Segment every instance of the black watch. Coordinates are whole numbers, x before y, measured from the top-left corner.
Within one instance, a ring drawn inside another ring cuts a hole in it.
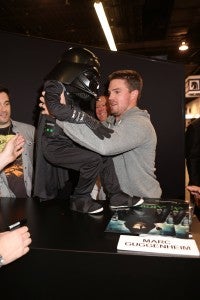
[[[2,256],[0,254],[0,269],[4,264],[4,260]]]

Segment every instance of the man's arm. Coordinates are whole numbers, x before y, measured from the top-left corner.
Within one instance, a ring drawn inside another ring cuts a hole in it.
[[[135,148],[144,143],[150,139],[153,141],[154,138],[156,138],[153,132],[151,127],[145,122],[149,122],[147,120],[135,117],[136,118],[126,118],[120,125],[116,125],[114,131],[109,139],[99,140],[95,135],[86,125],[82,124],[73,124],[66,121],[61,121],[57,120],[56,122],[63,130],[67,136],[68,136],[77,143],[85,147],[86,148],[105,156],[110,155],[115,155],[129,151]]]

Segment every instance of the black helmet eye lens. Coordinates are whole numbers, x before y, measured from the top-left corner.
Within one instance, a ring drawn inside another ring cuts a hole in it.
[[[83,72],[81,77],[82,81],[87,88],[91,91],[91,93],[96,95],[99,87],[99,76],[97,72],[93,69],[89,70],[86,70]]]

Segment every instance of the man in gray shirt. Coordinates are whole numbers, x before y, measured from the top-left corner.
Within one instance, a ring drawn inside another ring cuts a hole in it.
[[[0,197],[18,198],[22,198],[31,197],[32,193],[33,167],[33,153],[34,149],[35,127],[32,125],[16,121],[11,119],[11,108],[10,95],[9,91],[6,87],[0,86],[0,145],[4,146],[10,137],[16,134],[20,134],[24,137],[25,141],[23,153],[11,164],[7,165],[4,169],[0,171]]]
[[[109,84],[108,89],[111,114],[104,123],[104,125],[115,130],[109,139],[99,139],[90,128],[86,125],[87,114],[76,110],[76,108],[65,105],[61,108],[59,104],[52,103],[47,101],[47,105],[49,112],[57,118],[57,124],[64,130],[65,134],[77,143],[104,156],[112,156],[115,168],[122,191],[132,196],[154,198],[160,198],[162,193],[160,185],[156,178],[155,171],[155,160],[157,141],[157,137],[149,115],[147,111],[139,109],[137,105],[142,91],[143,83],[141,76],[135,70],[120,70],[112,73],[109,77]]]

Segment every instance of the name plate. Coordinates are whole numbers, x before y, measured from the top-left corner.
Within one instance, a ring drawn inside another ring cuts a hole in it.
[[[199,257],[200,255],[199,250],[194,239],[182,239],[170,237],[154,236],[150,235],[138,236],[124,235],[120,235],[117,247],[117,250],[121,251],[136,252],[149,253],[154,254],[174,256],[190,256]]]

